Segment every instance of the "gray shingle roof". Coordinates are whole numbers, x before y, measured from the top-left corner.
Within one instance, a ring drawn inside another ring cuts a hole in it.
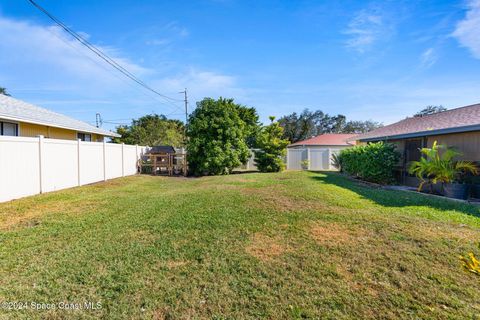
[[[0,119],[10,120],[56,127],[89,133],[94,133],[111,137],[119,137],[119,135],[115,133],[97,128],[89,124],[52,111],[22,101],[11,97],[0,94]]]
[[[410,117],[390,125],[385,126],[364,134],[355,137],[356,140],[367,141],[402,138],[461,132],[474,131],[480,130],[480,104],[473,105],[452,109],[442,112],[420,117]]]

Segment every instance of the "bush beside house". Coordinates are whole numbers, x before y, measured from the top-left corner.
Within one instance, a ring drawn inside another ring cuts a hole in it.
[[[467,199],[469,189],[465,179],[467,174],[478,175],[478,170],[475,164],[470,161],[457,161],[453,159],[463,154],[454,149],[446,146],[437,144],[435,140],[431,148],[423,148],[420,150],[423,156],[419,161],[413,161],[410,165],[409,172],[416,175],[420,182],[418,191],[422,190],[424,185],[427,184],[430,186],[430,192],[433,193],[433,185],[440,183],[444,194],[449,197],[463,199]]]
[[[367,181],[383,184],[387,184],[394,181],[394,168],[397,166],[400,159],[400,154],[396,151],[396,147],[392,144],[381,142],[380,142],[357,146],[342,150],[338,157],[339,163],[343,172]]]

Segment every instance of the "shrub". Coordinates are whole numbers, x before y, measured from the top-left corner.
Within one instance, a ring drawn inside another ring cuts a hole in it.
[[[446,183],[461,182],[466,173],[470,173],[474,175],[478,174],[478,169],[471,161],[453,161],[454,158],[461,155],[461,153],[444,145],[438,145],[436,140],[431,147],[433,148],[423,148],[420,150],[423,156],[419,161],[413,161],[409,168],[409,173],[416,175],[421,182],[418,188],[419,192],[425,183],[432,185],[438,183]]]
[[[343,171],[351,175],[358,177],[367,181],[383,184],[391,183],[394,179],[393,171],[395,166],[399,164],[400,154],[394,149],[396,149],[395,145],[382,142],[378,142],[365,145],[356,146],[351,148],[345,149],[341,151],[338,157],[339,163]]]
[[[274,122],[275,117],[270,117],[271,123],[270,125],[263,127],[257,137],[256,147],[259,149],[254,151],[255,155],[255,162],[259,171],[264,172],[278,172],[284,170],[285,166],[283,158],[286,154],[286,148],[289,143],[289,140],[282,139],[283,129],[278,122]]]
[[[337,169],[341,172],[342,172],[342,170],[340,156],[339,154],[333,153],[331,157],[331,163],[333,167]]]
[[[247,146],[246,139],[249,133],[246,124],[242,119],[239,113],[239,105],[235,104],[232,99],[225,99],[221,98],[217,100],[206,98],[197,104],[197,109],[190,115],[187,127],[187,150],[189,166],[190,171],[195,175],[209,175],[228,174],[235,168],[247,162],[250,153]]]
[[[309,168],[310,162],[308,159],[306,159],[302,161],[301,160],[300,164],[303,170],[307,170]]]

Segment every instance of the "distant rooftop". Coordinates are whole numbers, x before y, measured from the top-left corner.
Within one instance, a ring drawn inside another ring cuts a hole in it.
[[[121,137],[118,134],[98,128],[89,124],[49,110],[2,94],[0,94],[0,119],[10,120],[42,125],[73,130],[88,133],[94,133],[110,137]]]
[[[354,140],[349,142],[347,140],[357,136],[357,134],[323,134],[308,139],[296,142],[290,145],[289,146],[314,145],[337,146],[350,146],[355,144]]]
[[[460,132],[475,131],[480,129],[480,104],[476,104],[418,117],[410,117],[400,121],[357,136],[355,140],[366,141],[373,141],[413,137]]]

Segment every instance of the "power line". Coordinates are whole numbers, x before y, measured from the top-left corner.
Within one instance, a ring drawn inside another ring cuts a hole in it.
[[[53,21],[73,37],[107,63],[120,72],[141,86],[150,91],[167,100],[172,101],[183,101],[180,99],[172,98],[161,93],[147,85],[147,84],[119,64],[113,59],[92,44],[67,26],[62,22],[51,14],[48,11],[32,0],[28,0],[32,5],[42,12]],[[177,108],[179,107],[175,105]]]
[[[130,82],[127,78],[121,77],[116,73],[112,70],[108,68],[103,64],[101,64],[99,60],[94,59],[88,55],[83,52],[80,53],[93,63],[112,75],[113,76],[120,81],[125,83],[131,87],[137,89],[141,93],[147,97],[155,100],[159,103],[166,106],[172,106],[181,111],[182,111],[181,107],[175,103],[167,100],[162,100],[157,96],[148,91],[143,90],[139,87],[135,85],[135,83]],[[71,43],[58,35],[54,32],[48,28],[48,30],[51,34],[60,40],[74,50],[77,50]],[[124,120],[130,120],[129,118]]]

